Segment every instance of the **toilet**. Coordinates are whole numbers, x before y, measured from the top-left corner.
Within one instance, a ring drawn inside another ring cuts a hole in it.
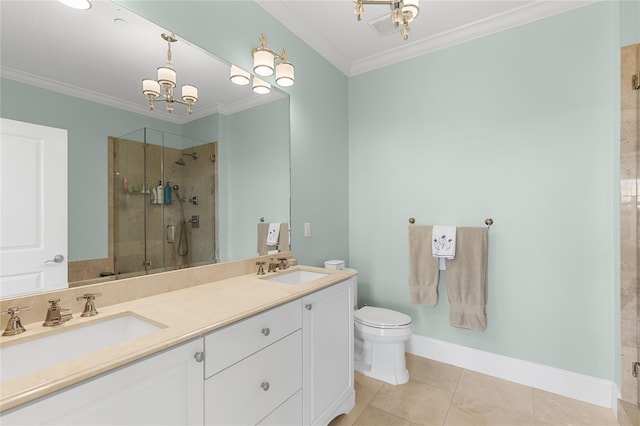
[[[354,311],[354,358],[355,370],[366,376],[395,385],[407,383],[409,379],[409,375],[405,360],[405,342],[411,338],[412,332],[412,320],[409,315],[381,307],[365,306]],[[325,261],[325,268],[332,269],[346,269],[356,271],[352,269],[344,268],[344,262],[339,260]],[[354,292],[354,298],[357,302],[357,280]]]
[[[395,385],[406,383],[410,379],[405,360],[405,343],[412,336],[412,319],[408,315],[395,311],[378,307],[365,306],[354,312],[354,340],[355,344],[354,351],[355,370],[367,376]]]

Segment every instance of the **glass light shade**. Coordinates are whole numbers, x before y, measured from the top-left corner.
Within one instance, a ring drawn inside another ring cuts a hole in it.
[[[186,102],[196,103],[198,99],[198,91],[197,87],[187,84],[185,84],[181,86],[182,99]]]
[[[234,65],[231,65],[230,74],[230,79],[232,83],[239,85],[244,85],[249,84],[250,80],[250,76],[249,72],[245,71],[242,69]]]
[[[58,0],[62,3],[70,7],[77,9],[85,10],[89,9],[93,6],[92,5],[91,1],[87,0]]]
[[[409,17],[408,22],[410,22],[417,17],[420,11],[419,4],[419,0],[405,0],[403,3],[403,7],[402,9],[403,13],[407,13],[410,14],[410,19]]]
[[[167,85],[173,88],[176,86],[176,71],[170,68],[166,67],[159,67],[157,70],[158,78],[157,80],[160,85]]]
[[[282,62],[276,66],[276,83],[281,86],[285,87],[292,86],[295,80],[294,73],[294,66],[287,62]]]
[[[273,54],[266,50],[262,50],[259,48],[253,52],[253,56],[254,64],[253,71],[257,74],[261,76],[269,76],[273,75],[274,71],[274,58]]]
[[[143,94],[147,96],[158,97],[160,94],[160,86],[158,82],[154,80],[150,79],[144,79],[142,82],[142,88]]]
[[[270,93],[271,89],[271,85],[268,83],[259,78],[255,77],[254,76],[253,83],[253,91],[258,94],[266,94]]]

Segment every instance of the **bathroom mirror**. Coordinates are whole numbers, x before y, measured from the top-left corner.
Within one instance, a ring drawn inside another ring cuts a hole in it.
[[[142,92],[142,78],[155,78],[156,69],[166,64],[168,45],[160,36],[172,30],[161,28],[111,1],[97,1],[89,11],[74,10],[56,1],[37,1],[3,0],[0,4],[2,117],[68,130],[68,189],[69,263],[85,270],[91,266],[109,273],[110,255],[109,236],[113,226],[109,218],[109,137],[121,137],[146,129],[208,144],[217,143],[215,158],[219,184],[214,193],[196,194],[202,204],[208,196],[216,199],[218,253],[210,262],[235,260],[256,255],[256,227],[261,218],[268,222],[289,222],[290,179],[289,174],[289,95],[273,87],[269,95],[255,95],[249,86],[236,86],[229,82],[230,64],[175,34],[178,42],[171,43],[172,61],[176,71],[178,86],[187,83],[198,87],[198,98],[191,115],[183,105],[175,105],[174,112],[168,113],[164,102],[156,102],[152,111]],[[185,161],[211,161],[213,154],[208,153],[197,158],[185,157]],[[266,178],[272,191],[260,191],[258,187]],[[176,158],[167,158],[172,164],[182,156],[172,152]],[[187,144],[181,149],[188,153],[191,145]]]

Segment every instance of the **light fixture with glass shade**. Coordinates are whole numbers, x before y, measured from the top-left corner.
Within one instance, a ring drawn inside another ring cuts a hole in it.
[[[142,90],[149,102],[149,109],[154,110],[154,101],[166,101],[167,112],[173,112],[175,102],[187,106],[188,113],[191,114],[193,105],[198,101],[198,90],[196,86],[189,84],[183,84],[181,87],[181,99],[174,98],[174,89],[176,86],[177,74],[173,66],[172,59],[171,44],[178,41],[174,34],[168,34],[162,33],[161,36],[168,44],[167,57],[167,61],[166,65],[157,69],[157,80],[149,79],[144,79],[142,82],[143,86]]]
[[[395,27],[399,28],[404,41],[408,39],[410,30],[409,25],[418,15],[420,11],[419,4],[419,0],[352,0],[355,4],[355,8],[354,12],[358,21],[361,21],[364,10],[364,5],[386,5],[390,7],[391,11],[391,20]]]
[[[252,89],[254,93],[261,94],[266,94],[270,93],[271,89],[271,85],[263,80],[257,77],[253,77],[253,84]]]
[[[250,83],[250,73],[234,65],[231,65],[230,72],[230,79],[232,83],[239,85],[246,85]]]
[[[252,49],[253,67],[253,72],[261,77],[269,77],[275,73],[275,83],[286,88],[295,84],[295,67],[287,59],[287,54],[286,49],[283,49],[281,54],[277,54],[266,46],[267,40],[263,33],[260,38],[260,46]],[[251,74],[235,65],[231,65],[230,72],[230,81],[238,85],[245,85],[251,82]],[[270,93],[271,89],[271,84],[258,77],[254,76],[253,81],[252,88],[255,93],[262,94]],[[274,63],[278,61],[277,65]]]

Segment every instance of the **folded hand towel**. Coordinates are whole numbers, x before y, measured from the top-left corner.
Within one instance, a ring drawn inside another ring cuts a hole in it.
[[[450,259],[454,259],[456,251],[456,227],[447,225],[434,225],[432,232],[432,256],[437,258]]]
[[[267,245],[272,246],[278,245],[279,236],[280,230],[280,223],[270,223],[269,226],[266,243]]]
[[[488,233],[486,228],[474,227],[460,227],[458,231],[458,251],[455,259],[448,262],[446,276],[449,302],[450,306],[450,324],[455,327],[460,327],[480,331],[485,330],[487,322],[485,309],[487,297],[487,266],[488,244]]]
[[[431,246],[432,226],[425,226],[411,225],[409,228],[409,272],[410,300],[412,304],[434,305],[437,303],[438,295],[437,291],[439,275],[438,266],[438,260],[430,256]]]

